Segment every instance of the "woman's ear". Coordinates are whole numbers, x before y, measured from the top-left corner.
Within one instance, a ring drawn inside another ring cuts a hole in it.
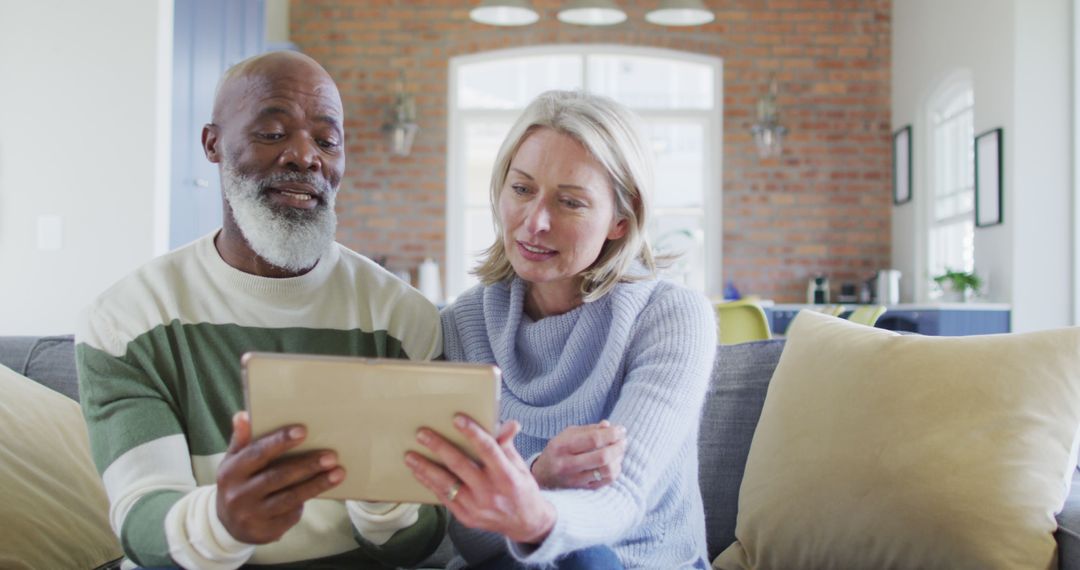
[[[628,228],[628,219],[620,217],[615,220],[611,227],[607,236],[607,240],[616,240],[621,238],[626,235]]]

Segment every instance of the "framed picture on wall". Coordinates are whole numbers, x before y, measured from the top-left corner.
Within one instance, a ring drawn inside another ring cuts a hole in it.
[[[1002,208],[1003,196],[1002,180],[1003,160],[1003,128],[996,128],[975,136],[975,221],[976,227],[992,226],[1003,222]]]
[[[898,205],[910,202],[912,195],[912,158],[911,125],[908,125],[893,133],[893,203]]]

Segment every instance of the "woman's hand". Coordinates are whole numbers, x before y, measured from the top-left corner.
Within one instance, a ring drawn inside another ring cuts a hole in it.
[[[594,489],[610,484],[617,479],[621,472],[621,465],[626,449],[626,429],[622,426],[613,426],[606,419],[597,424],[569,427],[550,440],[541,454],[532,465],[532,473],[541,487],[554,489],[563,488]]]
[[[511,442],[521,427],[516,421],[505,423],[494,438],[472,420],[459,414],[455,419],[455,426],[466,438],[479,461],[473,460],[440,435],[425,427],[418,431],[417,440],[431,450],[444,466],[439,465],[414,452],[407,453],[405,459],[417,480],[433,492],[458,520],[467,527],[499,533],[516,542],[527,544],[539,544],[546,538],[554,526],[557,515],[553,505],[544,499],[534,478]]]

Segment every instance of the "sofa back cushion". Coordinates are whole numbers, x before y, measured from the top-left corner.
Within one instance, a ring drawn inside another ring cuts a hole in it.
[[[79,396],[73,335],[40,337],[31,348],[21,374],[39,383],[65,395],[78,402]]]
[[[699,438],[699,476],[706,519],[706,532],[710,560],[734,541],[739,490],[751,443],[762,408],[769,383],[784,346],[784,340],[770,340],[730,345],[718,345],[711,380],[704,405]]]
[[[0,366],[0,471],[0,519],[4,525],[4,532],[0,532],[0,568],[95,568],[121,557],[121,549],[108,521],[109,504],[101,481],[90,457],[87,431],[79,405],[67,397],[46,388],[4,366]]]
[[[29,336],[0,336],[0,366],[5,366],[16,372],[21,374],[26,361],[27,356],[33,346],[37,341],[39,337]]]

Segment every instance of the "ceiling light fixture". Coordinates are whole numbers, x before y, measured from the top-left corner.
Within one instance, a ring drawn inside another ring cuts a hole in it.
[[[604,26],[618,24],[628,19],[626,13],[617,6],[613,0],[573,0],[566,3],[563,8],[558,11],[557,18],[563,22],[573,24],[591,26]]]
[[[648,22],[659,25],[676,26],[692,26],[701,25],[711,22],[715,19],[714,13],[707,8],[702,0],[663,0],[657,8],[647,13],[645,17]]]
[[[522,26],[532,24],[539,20],[539,14],[533,9],[529,0],[483,0],[478,6],[470,11],[469,16],[474,21],[485,24],[499,26]]]

